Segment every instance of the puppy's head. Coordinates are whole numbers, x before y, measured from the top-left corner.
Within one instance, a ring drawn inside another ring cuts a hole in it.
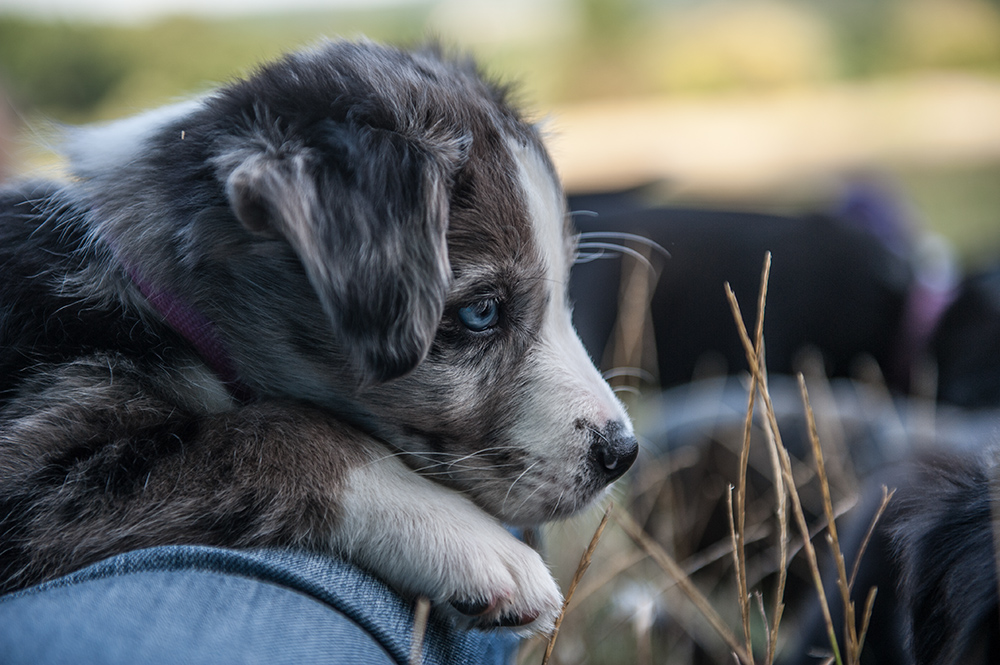
[[[573,328],[567,287],[576,249],[557,178],[536,134],[521,127],[522,133],[498,135],[493,143],[474,144],[468,161],[458,176],[451,200],[448,239],[452,278],[443,316],[427,358],[405,376],[366,391],[365,400],[384,417],[392,441],[407,453],[410,463],[436,479],[464,491],[489,512],[512,524],[530,525],[570,514],[589,504],[605,486],[625,472],[637,456],[637,443],[624,410],[589,358]]]
[[[572,328],[566,286],[576,250],[560,186],[537,132],[508,104],[504,89],[484,81],[470,64],[452,62],[434,52],[409,54],[368,44],[331,44],[281,62],[208,102],[212,117],[238,118],[243,129],[218,131],[211,160],[231,211],[254,243],[240,272],[251,276],[266,263],[274,268],[265,280],[288,292],[296,342],[288,348],[288,332],[273,335],[276,361],[260,353],[242,364],[248,373],[265,369],[271,390],[324,403],[325,392],[350,402],[350,411],[404,454],[411,465],[470,496],[485,509],[510,523],[531,524],[570,513],[584,506],[633,462],[638,448],[623,408],[595,369]],[[248,326],[257,338],[244,338],[241,348],[260,346],[268,336],[260,331],[281,324],[262,320]],[[298,297],[296,274],[303,276],[318,303],[313,307]],[[297,265],[281,264],[273,243],[292,249]]]
[[[280,237],[293,247],[359,385],[368,385],[400,376],[415,367],[428,352],[444,308],[450,277],[446,237],[450,194],[456,174],[465,161],[471,137],[461,125],[441,122],[440,109],[415,107],[439,64],[431,58],[416,59],[371,45],[336,44],[292,57],[233,88],[215,101],[224,116],[245,118],[245,132],[230,133],[217,142],[215,164],[225,180],[226,196],[236,217],[253,235]]]

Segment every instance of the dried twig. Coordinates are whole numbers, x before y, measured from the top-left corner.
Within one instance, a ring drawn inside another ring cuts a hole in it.
[[[776,500],[776,515],[779,527],[779,563],[774,608],[767,646],[767,663],[771,662],[776,652],[778,630],[784,609],[783,600],[787,576],[788,548],[789,543],[787,507],[787,496],[780,452],[783,448],[766,379],[763,360],[764,351],[763,340],[763,318],[771,260],[769,251],[765,256],[758,302],[758,314],[755,332],[755,343],[751,345],[736,297],[727,281],[725,289],[751,371],[751,388],[748,395],[747,417],[744,430],[744,450],[741,456],[741,483],[745,483],[745,465],[743,458],[748,459],[749,434],[752,421],[752,411],[757,392],[762,396],[765,412],[764,430],[767,436],[769,454],[771,461]],[[746,623],[749,609],[746,587],[740,589],[741,609]],[[745,513],[745,505],[743,510],[737,509],[737,515]],[[742,575],[746,577],[745,566]]]
[[[808,427],[822,493],[824,510],[828,524],[828,539],[837,570],[838,587],[840,591],[844,608],[844,639],[849,665],[860,663],[860,656],[870,619],[877,589],[873,586],[869,591],[863,615],[859,634],[854,602],[850,599],[861,559],[877,523],[885,511],[892,494],[883,486],[883,498],[858,551],[850,577],[847,576],[846,566],[838,535],[823,453],[820,444],[814,416],[804,378],[800,373],[798,378],[807,419]]]
[[[737,577],[737,590],[746,647],[747,651],[752,654],[752,641],[750,617],[750,596],[748,588],[745,548],[746,489],[754,408],[757,389],[757,378],[755,374],[751,381],[744,425],[743,442],[741,450],[735,514],[736,520],[734,531],[734,553]],[[767,290],[772,255],[768,252],[765,257],[761,278],[756,321],[754,353],[758,365],[761,364],[763,349],[763,324]],[[731,515],[734,510],[730,504]]]
[[[791,502],[797,526],[803,538],[803,548],[806,554],[813,580],[820,598],[820,604],[835,660],[838,664],[842,662],[815,550],[809,538],[809,530],[795,484],[789,455],[781,440],[773,405],[763,371],[756,358],[756,353],[751,343],[741,316],[740,317],[737,299],[726,283],[726,293],[734,312],[738,330],[752,375],[756,377],[758,390],[763,400],[768,424],[773,435],[781,473]]]
[[[619,511],[615,513],[615,518],[629,536],[650,555],[667,574],[674,579],[681,590],[696,607],[741,662],[749,665],[753,662],[750,656],[707,599],[697,588],[681,567],[660,545],[650,538],[627,512]]]
[[[853,589],[857,576],[863,554],[866,550],[876,527],[896,490],[894,489],[890,491],[886,486],[882,486],[883,496],[880,505],[873,518],[858,550],[848,585],[850,589]]]
[[[423,662],[423,644],[429,617],[430,605],[429,599],[425,597],[421,597],[417,599],[414,611],[414,619],[409,660],[409,665],[421,665]]]
[[[542,661],[542,665],[547,665],[550,658],[564,617],[577,587],[591,562],[592,556],[596,548],[613,509],[613,504],[609,503],[605,511],[604,515],[593,536],[588,547],[583,554],[566,594],[561,610],[550,637]]]
[[[807,421],[808,432],[816,466],[821,491],[823,507],[827,522],[827,538],[836,567],[838,584],[844,611],[844,642],[848,664],[858,661],[857,644],[857,636],[854,604],[851,600],[845,561],[840,544],[825,464],[825,460],[819,440],[814,414],[809,398],[804,376],[800,373],[798,377],[799,385]]]

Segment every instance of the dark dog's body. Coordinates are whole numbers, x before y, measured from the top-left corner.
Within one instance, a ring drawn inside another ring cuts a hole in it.
[[[574,254],[560,188],[537,134],[473,68],[427,53],[409,54],[368,44],[328,44],[277,63],[208,97],[82,134],[70,141],[72,183],[21,186],[0,199],[0,589],[16,589],[123,550],[166,543],[303,547],[345,555],[408,592],[451,603],[483,624],[549,628],[559,606],[558,590],[537,554],[508,535],[500,523],[536,524],[583,508],[634,460],[637,445],[623,411],[588,359],[569,322],[565,285]]]
[[[1000,660],[1000,605],[997,586],[995,495],[991,496],[991,485],[997,485],[996,449],[982,451],[952,450],[927,453],[889,469],[872,480],[858,508],[840,536],[848,562],[856,557],[886,486],[897,489],[863,554],[851,598],[858,607],[873,586],[878,589],[861,662],[865,665],[988,665]],[[803,627],[798,646],[789,650],[788,663],[816,663],[817,659],[806,654],[812,649],[829,650],[829,633],[817,607],[810,622]],[[832,570],[827,579],[827,598],[840,597]],[[841,634],[843,617],[834,611],[835,633]]]
[[[899,493],[886,525],[890,540],[890,556],[898,568],[899,590],[895,603],[900,609],[904,641],[909,657],[906,662],[918,665],[977,664],[997,663],[1000,658],[1000,610],[998,606],[995,490],[1000,480],[995,461],[984,451],[980,454],[939,454],[916,465]]]

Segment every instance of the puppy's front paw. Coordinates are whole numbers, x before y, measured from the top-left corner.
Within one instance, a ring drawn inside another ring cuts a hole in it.
[[[434,604],[467,625],[485,628],[505,628],[523,635],[551,631],[563,601],[558,588],[540,554],[511,535],[500,523],[460,494],[413,473],[391,454],[351,470],[340,498],[340,512],[331,541],[331,549],[365,567],[406,595],[428,597]]]
[[[548,569],[537,552],[501,530],[496,533],[478,534],[467,541],[450,567],[451,579],[445,586],[454,588],[447,600],[450,607],[473,626],[484,629],[499,628],[512,629],[519,634],[546,633],[551,631],[562,606],[562,596]]]

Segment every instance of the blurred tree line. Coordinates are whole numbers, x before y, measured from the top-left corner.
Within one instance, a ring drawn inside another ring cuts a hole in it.
[[[464,0],[469,26],[441,28],[440,16],[454,8],[444,0],[430,0],[426,3],[328,13],[306,13],[219,20],[177,17],[135,26],[48,22],[0,13],[0,85],[21,109],[72,122],[111,117],[164,102],[225,80],[264,59],[314,41],[320,35],[367,36],[399,42],[413,42],[434,34],[476,52],[489,68],[522,77],[535,100],[548,103],[601,96],[699,92],[809,84],[830,80],[875,77],[931,68],[958,68],[991,74],[1000,72],[1000,0],[548,0],[557,8],[552,35],[536,32],[533,38],[477,43],[475,22],[490,23],[491,0]],[[526,12],[544,3],[525,2],[518,5]]]
[[[404,7],[392,12],[341,12],[334,15],[299,14],[219,20],[179,17],[166,18],[147,25],[96,24],[83,22],[51,22],[0,13],[0,85],[19,109],[65,121],[76,122],[104,119],[156,105],[214,86],[252,68],[255,64],[316,41],[323,35],[368,36],[374,39],[419,40],[428,9],[424,7]]]

